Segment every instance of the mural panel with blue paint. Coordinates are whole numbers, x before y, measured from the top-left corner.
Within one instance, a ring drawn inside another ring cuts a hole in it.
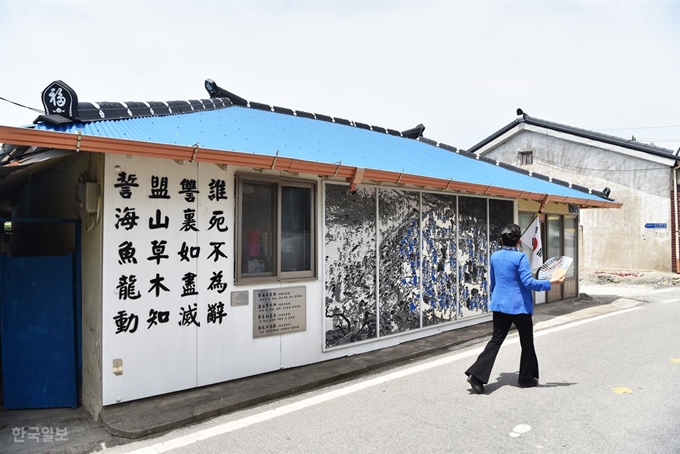
[[[376,296],[376,189],[359,186],[355,194],[349,195],[347,185],[325,184],[325,281],[326,347],[333,347],[377,337]]]
[[[503,226],[514,220],[514,205],[512,201],[359,186],[354,196],[349,194],[347,185],[325,184],[325,281],[326,347],[333,347],[454,321],[462,317],[488,314],[488,256],[499,248],[497,239]],[[380,281],[376,289],[376,275]]]
[[[484,314],[488,312],[488,299],[487,295],[489,242],[487,236],[487,199],[461,196],[458,203],[459,248],[458,252],[459,266],[459,316],[464,317]]]
[[[456,196],[439,194],[422,193],[422,268],[423,272],[422,285],[422,298],[423,326],[429,326],[456,319],[456,278],[457,258],[456,235]]]
[[[420,267],[420,249],[419,245],[420,235],[419,217],[420,193],[393,189],[380,189],[378,193],[379,199],[379,277],[380,311],[379,328],[381,336],[420,328],[419,291]]]

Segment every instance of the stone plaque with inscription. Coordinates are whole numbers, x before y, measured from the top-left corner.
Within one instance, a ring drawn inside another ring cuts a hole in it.
[[[306,287],[300,287],[253,290],[253,338],[297,332],[306,330]]]
[[[231,294],[231,306],[243,306],[248,305],[248,291],[232,291]]]

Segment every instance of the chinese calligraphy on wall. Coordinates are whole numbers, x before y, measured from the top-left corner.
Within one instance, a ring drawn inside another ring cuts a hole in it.
[[[102,222],[102,348],[104,405],[194,387],[207,382],[214,382],[229,376],[231,351],[221,353],[219,360],[214,357],[216,345],[233,346],[244,318],[252,315],[243,313],[238,321],[229,302],[233,277],[234,225],[234,175],[213,164],[114,155],[106,156]],[[125,365],[120,374],[114,374],[113,362],[121,359]]]
[[[121,170],[113,183],[115,214],[111,222],[122,240],[117,246],[117,297],[122,306],[113,317],[117,334],[133,334],[139,329],[154,329],[164,324],[175,322],[180,326],[192,326],[201,327],[201,323],[220,324],[227,315],[221,295],[227,288],[223,266],[229,260],[224,246],[226,241],[210,241],[207,249],[194,241],[203,228],[206,232],[225,233],[229,230],[222,201],[227,200],[225,180],[212,178],[208,184],[208,194],[201,194],[194,178],[172,179],[165,175],[150,175],[145,183],[133,170],[125,171]],[[202,260],[216,264],[204,287],[199,285],[198,275],[192,267],[187,268],[179,280],[171,281],[165,272],[166,268]],[[203,304],[188,300],[174,314],[164,303],[165,296],[173,292],[183,298],[206,294],[205,298],[200,299]],[[154,202],[157,207],[146,220],[138,214],[138,200],[143,197]],[[207,225],[199,225],[196,205],[200,199],[211,211]],[[144,297],[150,304],[149,312],[134,303]],[[147,279],[141,279],[142,268],[153,268]]]

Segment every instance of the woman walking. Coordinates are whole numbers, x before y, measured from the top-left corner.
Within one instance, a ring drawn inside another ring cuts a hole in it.
[[[472,366],[465,372],[474,391],[480,394],[484,393],[484,384],[488,383],[493,365],[499,350],[512,324],[516,326],[519,335],[521,347],[521,356],[518,382],[521,387],[532,387],[538,384],[539,372],[538,363],[534,347],[532,313],[533,315],[533,304],[532,291],[543,291],[550,290],[552,284],[560,284],[564,282],[564,275],[550,280],[534,280],[526,255],[518,250],[521,236],[520,226],[514,224],[508,224],[502,229],[500,241],[502,249],[492,254],[490,261],[490,288],[491,296],[490,309],[493,313],[493,336]]]

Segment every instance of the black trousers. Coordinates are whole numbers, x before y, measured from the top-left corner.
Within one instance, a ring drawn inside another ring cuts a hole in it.
[[[518,383],[528,383],[539,378],[539,368],[534,346],[532,316],[527,314],[507,314],[499,312],[493,312],[493,336],[475,362],[465,373],[474,376],[484,384],[488,383],[493,366],[499,350],[513,323],[518,330],[521,347],[521,356]]]

